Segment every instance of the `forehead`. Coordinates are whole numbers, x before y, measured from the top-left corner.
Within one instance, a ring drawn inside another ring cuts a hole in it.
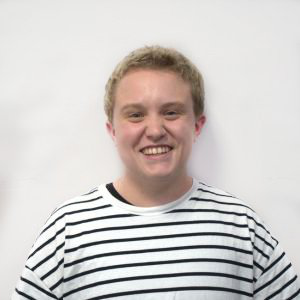
[[[127,102],[129,101],[134,102],[138,101],[144,103],[156,101],[178,101],[185,102],[191,100],[191,91],[189,83],[183,80],[179,75],[172,71],[165,70],[141,69],[130,71],[121,79],[117,86],[115,96],[115,106],[121,105],[123,102]]]

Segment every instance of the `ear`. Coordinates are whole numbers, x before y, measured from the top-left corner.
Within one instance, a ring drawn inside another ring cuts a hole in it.
[[[112,123],[108,121],[106,123],[106,128],[113,141],[115,142],[115,130]]]
[[[195,127],[195,138],[199,136],[206,121],[206,119],[205,115],[200,115],[200,116],[196,118]]]

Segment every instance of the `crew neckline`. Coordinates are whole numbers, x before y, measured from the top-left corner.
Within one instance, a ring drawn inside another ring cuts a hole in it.
[[[187,200],[192,193],[197,189],[197,182],[193,177],[193,181],[192,186],[187,192],[177,199],[168,203],[158,206],[145,207],[137,206],[123,202],[113,196],[106,187],[106,184],[100,185],[98,189],[103,194],[103,198],[105,199],[109,199],[109,200],[113,206],[126,211],[129,213],[140,215],[149,215],[149,216],[162,214],[170,211],[174,209]]]
[[[111,193],[111,195],[121,201],[130,205],[134,205],[132,204],[123,197],[116,189],[113,183],[114,182],[111,182],[107,184],[106,185],[107,190]]]

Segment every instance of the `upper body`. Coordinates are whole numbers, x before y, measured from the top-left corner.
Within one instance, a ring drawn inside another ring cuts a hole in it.
[[[194,179],[191,189],[178,199],[163,205],[151,207],[138,207],[123,202],[110,192],[105,185],[101,185],[90,193],[71,199],[56,209],[44,226],[29,256],[24,272],[17,288],[18,290],[13,299],[26,299],[22,294],[38,300],[49,299],[190,299],[297,299],[299,288],[295,273],[286,255],[256,213],[242,201],[220,190],[205,185]]]
[[[105,108],[108,116],[107,128],[116,146],[124,165],[124,173],[113,184],[114,188],[129,204],[124,203],[111,195],[103,185],[92,193],[66,203],[53,213],[36,242],[30,255],[22,278],[13,299],[105,299],[109,298],[132,299],[240,299],[248,298],[265,299],[299,299],[300,288],[297,277],[277,242],[266,229],[256,214],[243,203],[221,191],[217,191],[193,180],[187,169],[187,163],[194,142],[200,134],[204,124],[203,101],[204,95],[202,78],[196,67],[177,51],[158,47],[145,47],[130,54],[118,65],[107,84]]]

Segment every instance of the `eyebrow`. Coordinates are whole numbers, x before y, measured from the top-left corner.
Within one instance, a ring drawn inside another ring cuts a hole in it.
[[[186,105],[184,104],[186,103],[178,102],[169,102],[162,105],[163,110],[164,108],[173,107],[177,107],[181,109],[184,109]]]
[[[131,109],[144,109],[145,107],[145,106],[141,104],[137,104],[131,103],[133,104],[127,104],[121,108],[121,111],[125,111]],[[185,108],[185,104],[181,102],[166,102],[168,103],[164,103],[162,106],[163,109],[168,107],[172,107],[173,106],[178,107],[182,109]]]
[[[140,104],[127,104],[121,108],[121,112],[123,112],[127,110],[134,109],[144,109],[144,106]]]

